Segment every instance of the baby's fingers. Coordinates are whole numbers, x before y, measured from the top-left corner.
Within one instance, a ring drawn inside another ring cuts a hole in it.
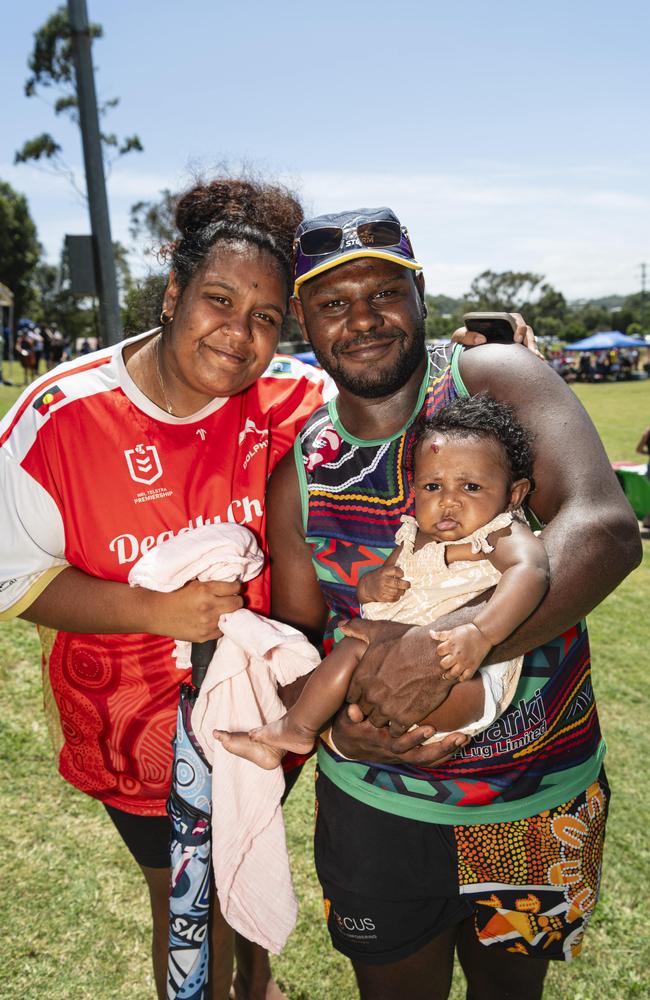
[[[441,662],[446,660],[449,666],[450,666],[456,663],[453,646],[449,640],[444,641],[439,643],[437,650],[438,657]]]
[[[353,703],[348,705],[347,710],[347,714],[349,719],[353,722],[357,723],[362,722],[365,718],[360,708],[357,703]]]
[[[451,659],[451,664],[448,666],[445,665],[445,670],[448,677],[457,680],[463,679],[464,669],[462,665]]]
[[[429,629],[429,635],[435,640],[442,643],[450,637],[451,632],[447,630],[437,631],[433,629]]]

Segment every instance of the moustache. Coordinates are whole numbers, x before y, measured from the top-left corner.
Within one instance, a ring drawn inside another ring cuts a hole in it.
[[[381,335],[358,335],[342,344],[337,344],[332,346],[332,355],[336,357],[348,350],[352,348],[370,346],[384,342],[398,340],[403,343],[406,338],[406,333],[399,328],[396,328]]]

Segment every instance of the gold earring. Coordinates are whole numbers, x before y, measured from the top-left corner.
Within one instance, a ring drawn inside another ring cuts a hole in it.
[[[163,308],[159,318],[160,324],[163,327],[171,323],[173,319],[173,315],[167,314],[166,310]]]

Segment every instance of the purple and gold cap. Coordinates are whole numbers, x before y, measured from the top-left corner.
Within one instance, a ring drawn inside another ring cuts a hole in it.
[[[389,260],[413,270],[421,270],[422,266],[414,257],[413,249],[407,231],[392,210],[386,207],[371,209],[365,208],[324,215],[304,220],[298,228],[294,242],[294,294],[298,295],[300,288],[304,282],[346,262],[361,258],[371,257]]]

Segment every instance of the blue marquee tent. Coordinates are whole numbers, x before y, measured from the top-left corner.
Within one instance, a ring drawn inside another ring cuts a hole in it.
[[[619,331],[607,331],[597,333],[591,336],[567,345],[565,351],[584,351],[607,350],[620,348],[649,347],[645,340],[625,335]]]

